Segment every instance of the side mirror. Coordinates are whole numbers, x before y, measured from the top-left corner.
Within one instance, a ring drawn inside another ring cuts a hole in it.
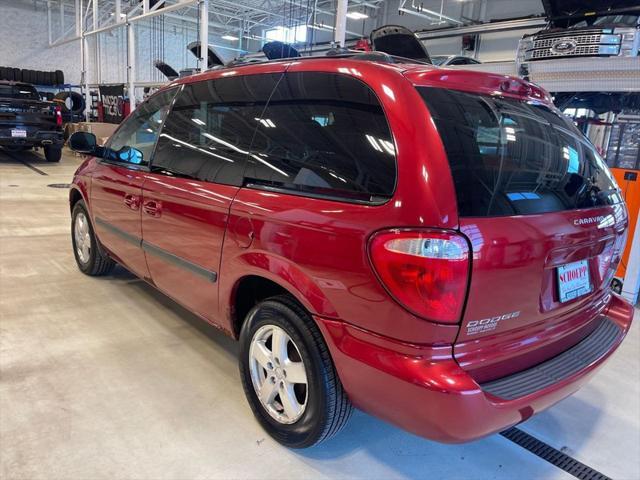
[[[109,155],[114,160],[118,161],[132,164],[139,165],[143,164],[144,157],[143,152],[136,148],[127,146],[123,146],[120,150],[116,151],[110,150]]]
[[[95,154],[98,147],[97,142],[96,136],[94,134],[86,132],[74,132],[70,137],[68,141],[69,146],[73,151],[86,154]]]

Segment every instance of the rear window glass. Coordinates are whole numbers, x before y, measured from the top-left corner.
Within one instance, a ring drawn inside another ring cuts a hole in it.
[[[9,85],[5,84],[0,86],[0,98],[25,99],[34,100],[38,100],[39,96],[36,90],[33,86],[29,85]]]
[[[616,184],[602,159],[590,144],[582,140],[582,135],[571,122],[543,105],[521,101],[420,86],[418,89],[429,109],[445,147],[455,185],[459,215],[464,216],[499,216],[533,214],[594,207],[613,204],[621,201]]]

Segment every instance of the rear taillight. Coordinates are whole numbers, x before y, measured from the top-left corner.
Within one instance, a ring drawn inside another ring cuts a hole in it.
[[[467,241],[457,233],[432,230],[413,230],[395,229],[379,232],[373,236],[369,245],[369,252],[372,264],[382,283],[396,300],[413,313],[428,320],[446,323],[458,323],[460,319],[467,289],[469,270],[469,251]]]
[[[55,106],[56,125],[59,127],[61,127],[63,123],[61,111],[61,107],[59,106]]]

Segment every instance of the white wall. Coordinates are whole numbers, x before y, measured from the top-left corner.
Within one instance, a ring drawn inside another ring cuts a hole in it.
[[[44,6],[25,0],[0,0],[0,65],[41,70],[63,70],[67,82],[80,83],[80,46],[78,41],[52,48],[48,47],[47,15]],[[100,53],[98,57],[103,82],[126,82],[126,33],[123,27],[99,35]],[[196,66],[195,58],[185,49],[188,43],[197,39],[196,25],[189,22],[175,22],[172,26],[167,18],[165,22],[164,45],[164,61],[177,70]],[[152,62],[159,58],[159,52],[152,47],[158,44],[158,36],[152,37],[150,20],[136,24],[137,46],[137,81],[160,81],[164,79],[152,67]],[[399,4],[398,0],[387,0],[377,12],[371,9],[366,10],[372,17],[364,22],[364,29],[366,36],[374,28],[383,24],[402,24],[416,31],[435,27],[432,21],[408,14],[399,15],[397,9]],[[513,60],[513,55],[519,39],[525,31],[483,34],[478,58],[482,61]],[[539,14],[543,11],[541,0],[487,0],[484,19],[500,19]],[[479,18],[483,15],[480,1],[468,2],[447,0],[443,14],[458,17],[463,13],[466,17]],[[459,54],[461,49],[461,37],[427,41],[427,47],[432,54]],[[422,5],[426,8],[436,11],[440,11],[440,0],[423,0]],[[347,30],[362,32],[363,22],[348,19]],[[88,80],[92,83],[97,79],[97,62],[92,57]],[[332,32],[320,32],[315,30],[315,41],[331,41]],[[331,26],[334,17],[319,15],[317,20]],[[237,56],[236,51],[220,49],[226,60]],[[235,45],[211,36],[210,43],[230,46]],[[260,48],[259,42],[251,42],[249,48],[255,51]],[[67,26],[71,26],[73,19],[72,12],[68,13]],[[91,50],[93,56],[95,40],[91,40]],[[54,25],[57,29],[57,15],[53,15]]]
[[[78,83],[80,79],[80,61],[79,42],[74,42],[50,49],[48,43],[48,34],[46,9],[41,6],[35,8],[33,3],[16,0],[0,0],[0,66],[50,71],[59,69],[65,73],[65,83]]]

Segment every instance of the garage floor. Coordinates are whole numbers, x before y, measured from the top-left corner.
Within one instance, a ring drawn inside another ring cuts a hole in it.
[[[223,478],[324,478],[328,477],[509,479],[574,478],[498,435],[468,445],[446,446],[420,439],[357,411],[344,433],[321,446],[301,452],[284,449],[267,437],[254,420],[244,398],[236,369],[236,344],[121,268],[102,280],[86,277],[76,269],[70,247],[67,190],[47,185],[68,182],[81,159],[67,153],[60,164],[47,164],[38,153],[0,154],[0,479]],[[640,317],[623,346],[591,384],[569,399],[522,425],[522,429],[608,476],[620,479],[640,479]]]

